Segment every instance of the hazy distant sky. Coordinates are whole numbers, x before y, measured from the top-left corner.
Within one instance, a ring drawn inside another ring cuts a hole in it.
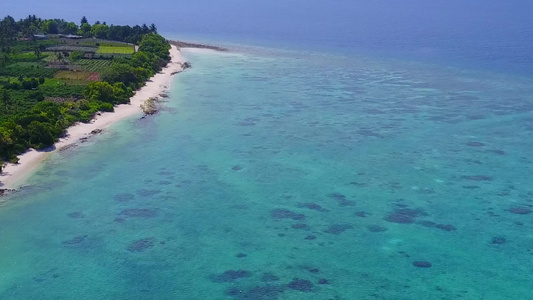
[[[78,22],[85,15],[91,23],[104,20],[109,24],[130,24],[155,23],[161,33],[173,38],[192,38],[264,45],[287,45],[325,46],[337,49],[361,49],[372,52],[386,51],[391,55],[404,54],[419,58],[439,56],[446,58],[464,58],[508,66],[512,64],[525,70],[533,69],[533,0],[305,0],[130,0],[126,1],[104,0],[78,1],[72,2],[52,0],[0,0],[0,16],[9,14],[18,19],[33,13],[43,18],[62,18]]]
[[[326,30],[343,30],[347,32],[374,32],[378,35],[381,31],[394,30],[401,34],[423,28],[439,32],[462,31],[481,31],[489,24],[498,23],[502,24],[501,30],[515,30],[532,25],[533,1],[525,0],[504,1],[496,0],[346,0],[192,0],[185,1],[175,0],[131,0],[125,1],[103,0],[79,1],[71,2],[52,0],[48,1],[36,0],[1,0],[0,5],[0,15],[11,15],[18,19],[29,14],[36,14],[41,17],[48,18],[59,17],[78,21],[85,14],[90,21],[105,20],[109,23],[156,23],[163,31],[171,31],[178,28],[190,32],[211,32],[215,31],[242,32],[256,32],[286,31],[295,33],[304,32],[310,28],[316,29],[318,24]]]

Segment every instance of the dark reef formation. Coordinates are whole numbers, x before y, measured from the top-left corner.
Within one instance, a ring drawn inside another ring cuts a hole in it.
[[[510,212],[514,214],[518,214],[522,215],[531,213],[532,210],[528,207],[525,207],[522,206],[518,207],[513,207],[509,209],[509,213]]]
[[[265,274],[264,272],[261,278],[261,281],[266,282],[278,281],[280,278],[271,273],[267,272]]]
[[[467,145],[473,147],[481,147],[485,146],[485,144],[480,142],[468,142]]]
[[[291,225],[291,228],[296,229],[310,230],[309,229],[311,228],[306,224],[302,223],[299,223]]]
[[[77,236],[69,240],[63,241],[62,244],[67,245],[72,245],[79,244],[83,242],[87,236]]]
[[[326,230],[324,232],[337,235],[342,233],[345,231],[353,228],[353,226],[349,224],[336,224],[332,225]]]
[[[296,278],[294,278],[288,285],[288,287],[289,289],[301,291],[306,292],[310,292],[312,291],[314,286],[312,282],[308,280]]]
[[[414,223],[416,217],[427,215],[423,210],[419,209],[397,208],[399,209],[396,209],[384,218],[386,221],[395,223],[408,224]]]
[[[81,212],[73,212],[66,215],[68,216],[68,217],[76,219],[83,218],[86,216]]]
[[[155,242],[155,238],[151,237],[150,238],[146,238],[137,240],[131,243],[126,249],[130,252],[143,252],[153,247]]]
[[[491,241],[491,244],[495,244],[498,245],[505,244],[506,242],[506,238],[499,236],[495,236],[497,237],[493,237]]]
[[[156,216],[157,214],[156,210],[152,209],[125,209],[118,214],[121,215],[132,218],[152,218]]]
[[[242,289],[235,287],[230,288],[226,293],[227,296],[231,296],[239,300],[275,300],[279,298],[279,294],[281,294],[286,289],[282,286],[264,285],[266,286],[256,286],[250,289]]]
[[[358,217],[364,218],[368,216],[369,215],[371,215],[367,212],[363,211],[358,211],[360,212],[356,212],[354,215]]]
[[[356,202],[352,200],[348,200],[345,195],[338,193],[334,192],[336,193],[329,194],[329,198],[330,197],[334,199],[338,202],[339,206],[355,206],[356,204]]]
[[[466,176],[461,176],[462,179],[476,181],[492,181],[493,179],[493,177],[485,175],[470,175]]]
[[[383,232],[387,230],[388,229],[382,226],[376,225],[370,225],[368,226],[367,227],[368,231],[373,232]]]
[[[135,197],[135,195],[128,193],[121,193],[123,194],[118,194],[113,197],[115,201],[120,202],[128,202],[134,199]]]
[[[158,190],[140,189],[136,191],[138,195],[143,197],[147,197],[155,195],[161,193],[161,192],[162,191]]]
[[[430,262],[424,261],[416,261],[412,263],[413,265],[414,266],[420,268],[428,268],[432,267],[432,264]]]
[[[252,276],[251,272],[244,270],[228,270],[221,274],[211,276],[211,281],[217,283],[232,282],[242,278],[247,278]]]
[[[298,207],[305,208],[306,208],[317,211],[322,212],[328,212],[329,210],[324,208],[321,206],[315,203],[302,203],[304,204],[299,204]]]
[[[287,209],[275,209],[271,211],[271,217],[274,219],[286,219],[299,220],[303,220],[305,219],[305,215],[296,213],[291,211]]]

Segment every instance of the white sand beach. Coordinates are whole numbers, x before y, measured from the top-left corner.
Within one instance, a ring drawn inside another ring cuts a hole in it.
[[[130,99],[130,104],[125,104],[116,106],[113,112],[102,113],[89,123],[79,123],[68,128],[66,137],[59,140],[50,151],[39,151],[32,149],[25,153],[19,156],[19,163],[15,164],[7,164],[0,175],[1,189],[15,189],[21,186],[26,178],[45,160],[54,152],[59,150],[65,147],[79,142],[81,138],[91,135],[91,131],[99,129],[103,129],[123,119],[143,113],[140,106],[146,99],[153,97],[157,97],[162,93],[167,92],[172,82],[172,75],[183,70],[182,65],[184,60],[180,50],[173,45],[170,51],[171,61],[162,71],[154,76],[140,89]]]

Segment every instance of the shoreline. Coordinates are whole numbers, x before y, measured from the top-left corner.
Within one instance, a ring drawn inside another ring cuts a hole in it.
[[[39,151],[32,149],[18,156],[20,161],[16,164],[10,163],[6,164],[0,176],[0,189],[5,190],[11,190],[20,188],[26,179],[54,152],[59,151],[77,143],[84,138],[94,135],[93,131],[99,131],[126,118],[142,113],[140,106],[149,98],[155,98],[168,91],[172,82],[172,76],[184,70],[182,65],[185,61],[180,50],[175,45],[171,45],[170,53],[171,61],[158,73],[149,79],[144,86],[139,89],[135,93],[130,99],[130,103],[118,105],[114,107],[114,112],[103,112],[96,115],[90,123],[78,123],[68,128],[66,137],[59,139],[49,150]]]

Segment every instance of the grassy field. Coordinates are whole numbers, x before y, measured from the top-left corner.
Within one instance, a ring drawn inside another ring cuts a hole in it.
[[[97,54],[133,54],[134,52],[134,47],[132,46],[99,46],[98,51],[97,49]]]

